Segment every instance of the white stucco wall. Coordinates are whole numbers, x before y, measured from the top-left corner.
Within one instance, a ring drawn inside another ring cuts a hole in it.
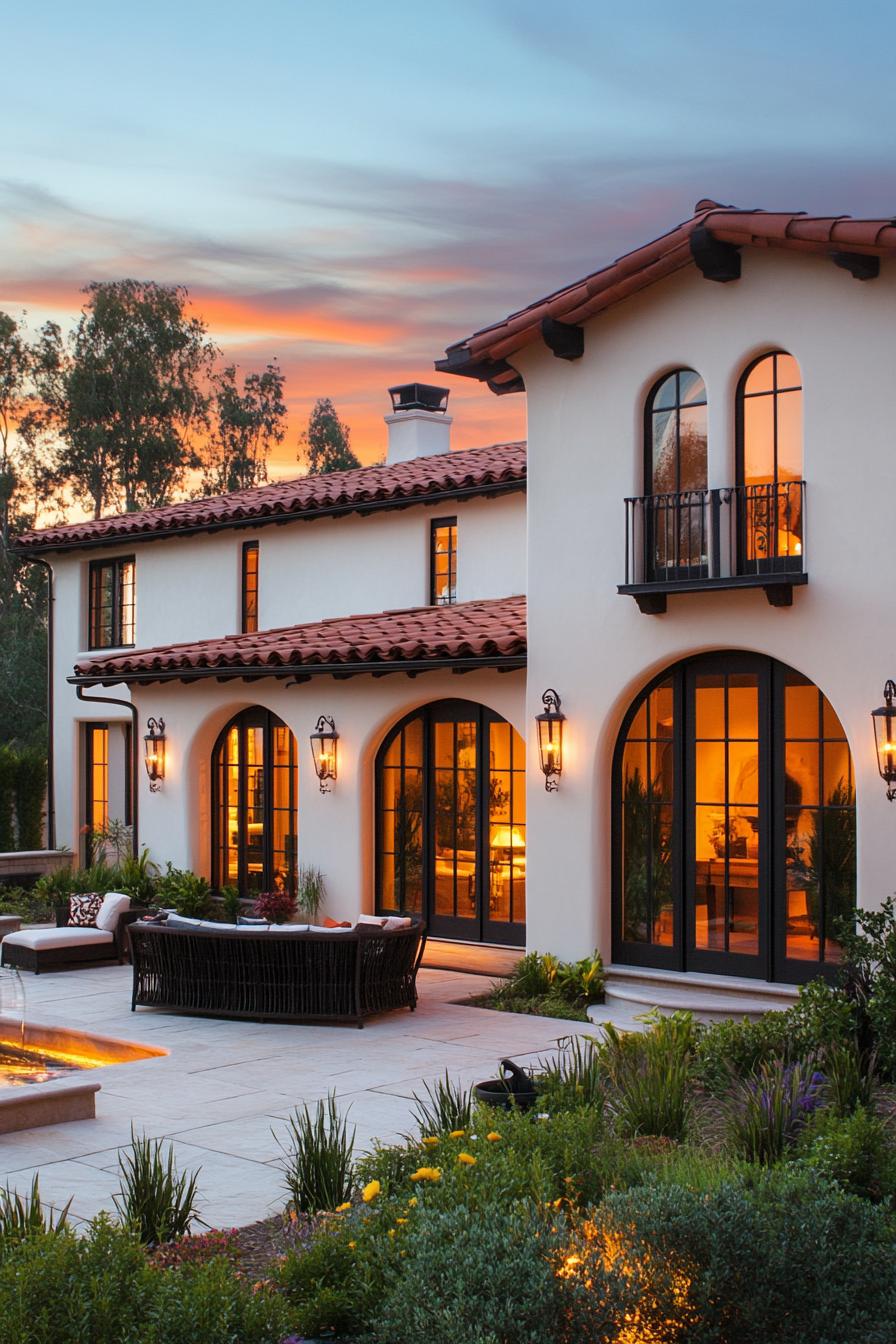
[[[890,578],[893,500],[896,490],[892,405],[895,363],[896,273],[884,264],[880,279],[861,284],[826,260],[745,248],[741,281],[725,285],[706,281],[692,268],[587,323],[585,356],[565,363],[535,345],[516,358],[528,389],[529,666],[527,723],[531,723],[545,686],[557,687],[568,715],[566,761],[560,792],[546,796],[529,769],[528,944],[575,956],[596,945],[610,952],[610,781],[612,752],[621,718],[634,695],[653,674],[682,657],[710,649],[743,649],[774,656],[812,678],[828,697],[847,731],[857,772],[859,902],[873,906],[896,886],[896,814],[877,774],[869,715],[896,663]],[[641,494],[644,398],[659,375],[677,367],[694,367],[705,379],[709,404],[709,486],[731,485],[735,481],[734,388],[749,360],[774,347],[788,350],[802,365],[805,415],[804,476],[807,482],[807,587],[795,589],[792,608],[772,609],[761,590],[672,595],[665,616],[642,616],[633,599],[615,592],[624,575],[624,496]]]
[[[338,682],[327,676],[291,688],[266,679],[249,685],[216,682],[142,687],[135,691],[141,722],[150,715],[165,718],[167,738],[166,780],[158,792],[151,795],[144,772],[140,782],[140,837],[153,856],[209,875],[211,858],[210,760],[218,734],[233,715],[252,705],[269,708],[289,726],[297,740],[298,778],[298,862],[321,868],[328,891],[326,913],[348,919],[374,908],[374,759],[388,728],[418,705],[444,698],[463,698],[487,705],[524,732],[525,673],[478,672],[460,676],[433,672],[411,679],[401,673],[376,680],[364,676]],[[321,794],[313,766],[309,737],[320,714],[333,716],[339,733],[338,778],[329,794]]]
[[[488,500],[478,498],[437,508],[421,507],[243,530],[235,530],[55,556],[55,753],[57,842],[78,852],[84,808],[82,796],[81,723],[90,720],[127,722],[128,712],[118,707],[81,703],[67,680],[76,662],[87,655],[87,575],[92,558],[132,554],[136,556],[136,647],[143,648],[231,635],[240,631],[241,549],[248,539],[259,542],[259,629],[266,629],[334,617],[427,605],[429,600],[430,526],[432,518],[458,517],[457,587],[459,601],[514,595],[526,592],[526,553],[525,493],[520,492]],[[128,699],[126,687],[88,692]],[[137,737],[142,737],[147,715],[141,710]],[[112,816],[121,815],[113,794]]]

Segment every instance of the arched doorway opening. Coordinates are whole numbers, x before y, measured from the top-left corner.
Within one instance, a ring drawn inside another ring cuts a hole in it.
[[[378,914],[421,913],[434,937],[522,946],[525,942],[525,874],[526,856],[525,744],[513,726],[496,713],[474,702],[447,699],[414,710],[388,733],[376,756],[376,897]]]
[[[855,791],[852,758],[843,727],[825,695],[803,675],[770,658],[738,653],[719,653],[686,660],[665,671],[637,696],[624,719],[617,743],[613,769],[613,957],[623,963],[796,982],[808,980],[840,959],[836,922],[854,909],[856,897]]]
[[[281,888],[295,892],[297,867],[296,744],[292,733],[281,720],[265,708],[253,707],[238,714],[227,724],[217,739],[212,756],[213,819],[212,834],[212,871],[215,887],[234,886],[244,895]]]

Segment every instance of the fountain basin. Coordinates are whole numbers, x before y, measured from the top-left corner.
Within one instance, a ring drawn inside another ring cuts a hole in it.
[[[96,1094],[101,1089],[98,1081],[82,1079],[82,1071],[167,1055],[166,1049],[51,1025],[22,1023],[13,1019],[0,1018],[0,1134],[41,1126],[95,1117]]]

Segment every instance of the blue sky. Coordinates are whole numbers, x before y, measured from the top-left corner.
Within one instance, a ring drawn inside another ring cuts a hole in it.
[[[292,425],[278,471],[294,469],[295,436],[316,395],[332,395],[350,424],[362,457],[381,451],[386,385],[432,374],[432,362],[451,341],[624,252],[685,218],[702,195],[750,207],[896,215],[896,167],[891,90],[896,9],[871,4],[855,19],[833,3],[774,6],[534,3],[332,3],[208,0],[10,4],[2,0],[5,48],[0,185],[0,308],[70,321],[86,282],[129,275],[185,285],[224,349],[248,368],[276,354],[287,371]],[[453,396],[458,443],[484,442],[524,433],[522,397],[496,399],[458,380]]]

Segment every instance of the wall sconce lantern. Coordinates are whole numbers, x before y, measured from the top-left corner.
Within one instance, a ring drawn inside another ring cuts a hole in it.
[[[321,715],[317,722],[315,732],[311,734],[311,744],[315,770],[319,780],[321,793],[331,792],[331,782],[337,779],[337,745],[339,736],[332,717]]]
[[[566,718],[562,711],[560,697],[554,689],[548,689],[543,693],[542,700],[545,709],[536,716],[540,764],[545,777],[545,789],[549,792],[557,791],[563,764],[563,724]]]
[[[879,772],[887,787],[887,798],[891,801],[896,800],[896,707],[893,702],[896,697],[896,683],[891,679],[886,682],[884,689],[885,704],[872,711],[872,715]]]
[[[150,717],[147,722],[147,732],[144,737],[144,758],[151,793],[159,791],[161,783],[165,776],[165,755],[166,747],[165,724],[164,719]]]

